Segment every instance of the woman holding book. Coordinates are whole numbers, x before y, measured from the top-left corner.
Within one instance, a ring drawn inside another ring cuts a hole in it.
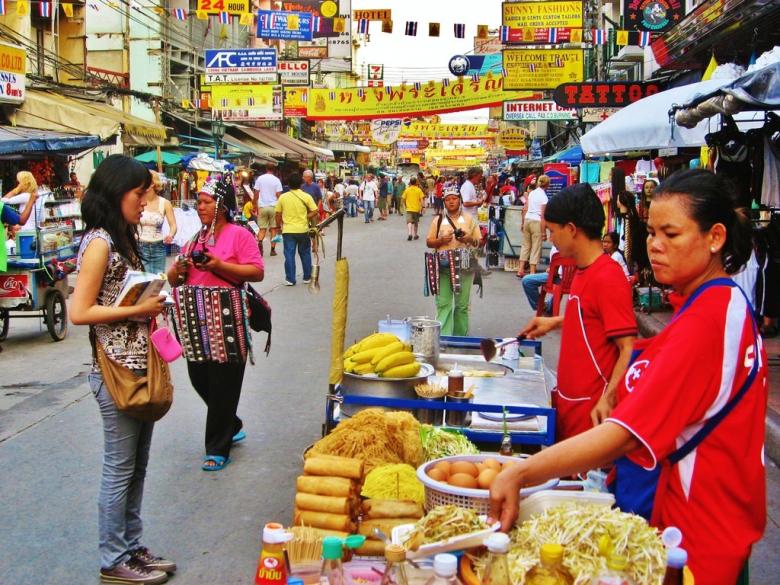
[[[207,406],[205,441],[206,454],[202,466],[203,471],[220,471],[229,463],[231,445],[246,438],[241,419],[236,416],[248,353],[249,337],[242,311],[240,297],[234,289],[240,289],[244,283],[261,281],[264,276],[264,263],[252,233],[232,222],[237,209],[235,191],[232,181],[226,179],[218,183],[210,181],[203,185],[197,197],[197,211],[202,227],[194,239],[186,245],[168,272],[168,281],[180,289],[174,291],[180,336],[186,353],[188,370],[192,385]]]
[[[104,457],[99,499],[99,543],[101,580],[106,582],[155,584],[167,581],[167,574],[176,570],[176,564],[153,554],[142,543],[141,503],[154,423],[144,422],[118,410],[106,387],[96,358],[98,342],[108,358],[142,376],[146,373],[149,342],[149,321],[162,312],[164,296],[155,295],[132,306],[113,306],[129,271],[143,269],[136,234],[146,202],[145,194],[151,183],[150,173],[141,163],[123,155],[111,155],[95,170],[80,206],[86,229],[78,256],[79,273],[70,309],[72,323],[89,325],[93,359],[89,382],[100,409],[104,432]]]

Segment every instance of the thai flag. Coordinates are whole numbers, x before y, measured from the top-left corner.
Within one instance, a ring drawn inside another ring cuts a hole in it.
[[[536,65],[532,63],[530,64],[529,65],[529,71],[533,73],[534,72],[536,71]]]
[[[259,19],[259,23],[261,28],[265,29],[269,28],[268,15],[266,14],[262,14]]]
[[[386,92],[388,95],[392,95],[392,87],[388,85],[388,86],[385,87],[386,91]]]
[[[177,20],[182,21],[186,20],[187,18],[187,13],[186,9],[181,8],[177,8],[172,12],[174,12],[174,16]]]
[[[195,109],[200,109],[201,107],[201,100],[199,99],[194,99],[193,101],[192,99],[192,104]]]
[[[321,32],[322,22],[321,24],[322,18],[319,16],[313,16],[312,19],[312,32],[318,33]]]
[[[501,71],[502,77],[507,77],[508,75],[507,70],[504,68],[502,68]]]
[[[361,34],[368,34],[369,30],[369,20],[367,19],[359,19],[358,24],[358,33]]]
[[[308,92],[304,91],[302,95],[301,96],[301,100],[303,103],[307,103],[308,101]]]
[[[465,38],[465,24],[461,24],[457,23],[455,24],[454,25],[454,34],[455,38]]]
[[[473,82],[479,83],[480,79],[480,76],[478,72],[473,74],[472,74],[471,78]]]
[[[51,18],[51,2],[39,2],[39,13],[41,17],[46,18]]]
[[[362,99],[365,97],[365,92],[363,88],[359,88],[357,93],[359,98]]]
[[[651,41],[651,33],[649,32],[640,32],[639,39],[639,46],[641,47],[645,47],[649,45]]]
[[[90,2],[89,7],[95,11],[99,11],[100,9],[99,5],[96,3],[91,3]]]
[[[592,45],[602,45],[606,44],[606,31],[602,29],[597,29],[593,28],[592,31]]]
[[[548,31],[548,43],[557,43],[558,41],[558,29],[556,28],[549,28]]]
[[[255,105],[255,98],[251,96],[250,95],[247,99],[247,103],[250,107]]]
[[[413,85],[414,89],[418,91],[422,90],[421,89],[421,83],[419,82],[415,82]]]
[[[227,11],[223,11],[219,13],[219,23],[222,24],[229,24],[230,22],[230,15]]]
[[[0,15],[5,15],[6,13],[6,9],[5,0],[0,0]]]
[[[405,36],[416,36],[417,34],[418,23],[415,21],[407,21],[405,27]]]
[[[500,29],[500,39],[502,43],[510,42],[509,41],[510,31],[510,27],[506,26],[501,26]]]
[[[555,67],[560,68],[564,67],[564,64],[560,57],[556,57],[554,62],[555,66]]]
[[[329,93],[329,97],[330,101],[335,101],[336,97],[336,95],[334,91],[330,91]]]
[[[442,81],[442,83],[443,87],[447,87],[450,85],[450,81],[449,78],[444,78]]]
[[[221,105],[223,108],[227,108],[228,106],[228,99],[226,98],[222,98],[221,101]]]

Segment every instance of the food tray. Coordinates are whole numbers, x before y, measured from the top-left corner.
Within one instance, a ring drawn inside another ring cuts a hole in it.
[[[361,380],[390,381],[411,380],[425,379],[434,374],[434,370],[433,366],[427,363],[421,362],[421,367],[418,373],[414,376],[406,378],[401,378],[379,377],[376,373],[360,374],[344,372],[344,375]]]
[[[488,453],[476,455],[466,455],[445,457],[427,462],[417,468],[417,478],[423,483],[425,492],[425,509],[429,511],[437,506],[446,505],[454,505],[464,508],[474,510],[480,514],[489,514],[489,490],[454,487],[432,479],[427,475],[427,471],[441,461],[453,462],[460,461],[480,462],[485,459],[492,458],[503,464],[509,461],[522,461],[521,457],[511,457]],[[552,479],[542,484],[521,489],[519,494],[523,498],[540,491],[553,489],[559,483],[559,479]]]
[[[518,523],[524,522],[533,516],[541,513],[548,509],[567,503],[571,502],[584,505],[592,504],[612,507],[615,503],[615,497],[611,493],[544,490],[538,491],[520,502],[519,509]]]
[[[496,522],[492,527],[463,535],[452,537],[446,540],[420,546],[419,550],[413,551],[407,550],[406,559],[412,559],[430,557],[438,554],[455,551],[464,550],[471,548],[482,546],[486,537],[500,528],[500,523]],[[391,535],[391,539],[394,544],[402,545],[414,529],[415,524],[404,524],[393,528]],[[485,522],[487,518],[483,515],[479,518]]]

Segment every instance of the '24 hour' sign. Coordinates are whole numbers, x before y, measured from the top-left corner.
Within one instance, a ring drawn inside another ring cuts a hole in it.
[[[563,108],[603,107],[618,108],[623,107],[659,92],[661,88],[658,83],[650,82],[591,82],[587,83],[565,83],[557,86],[553,93],[553,101]]]

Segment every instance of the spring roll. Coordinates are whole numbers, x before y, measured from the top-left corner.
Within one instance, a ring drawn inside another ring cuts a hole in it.
[[[363,502],[362,507],[364,515],[367,519],[398,518],[422,518],[424,514],[422,505],[413,501],[404,501],[373,499],[370,499]]]
[[[299,476],[296,481],[296,486],[297,492],[327,496],[338,497],[350,497],[356,490],[356,484],[351,480],[346,478],[340,477],[310,476]]]
[[[360,480],[363,474],[363,462],[357,459],[336,457],[321,457],[315,456],[306,460],[304,464],[304,471],[307,475],[322,476],[332,476]]]
[[[417,518],[399,518],[395,519],[386,519],[364,520],[361,523],[358,530],[358,534],[374,537],[374,529],[378,528],[383,531],[388,538],[390,538],[392,530],[394,527],[405,524],[413,524],[417,522]]]
[[[385,545],[382,541],[378,540],[367,539],[361,547],[355,549],[355,554],[359,556],[384,557],[385,551]]]
[[[297,510],[294,519],[295,524],[343,532],[353,533],[355,526],[350,517],[346,515],[304,510]]]
[[[349,498],[318,495],[298,492],[296,495],[295,500],[296,507],[301,510],[325,512],[333,514],[341,514],[350,515],[353,507],[353,503]]]

